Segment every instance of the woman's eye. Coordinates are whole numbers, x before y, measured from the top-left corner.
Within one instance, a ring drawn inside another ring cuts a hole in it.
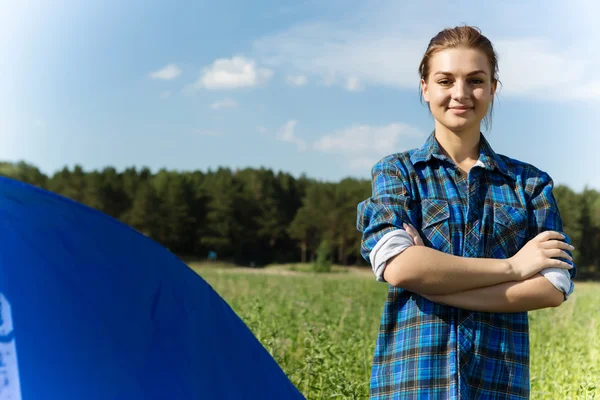
[[[438,81],[438,84],[442,85],[446,85],[450,83],[450,81],[445,79],[443,80]]]

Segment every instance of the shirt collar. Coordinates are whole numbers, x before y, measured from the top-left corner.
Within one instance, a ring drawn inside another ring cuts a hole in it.
[[[484,168],[487,170],[497,170],[510,178],[515,179],[515,175],[507,165],[505,161],[494,151],[484,135],[480,133],[480,156],[476,165]],[[419,148],[415,150],[410,158],[413,164],[430,161],[432,157],[436,158],[440,160],[445,160],[454,164],[453,161],[444,155],[435,136],[435,132],[432,132],[424,144]]]

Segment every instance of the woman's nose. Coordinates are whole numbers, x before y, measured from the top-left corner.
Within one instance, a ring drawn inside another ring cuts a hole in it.
[[[471,94],[469,85],[462,81],[458,80],[455,84],[453,89],[452,96],[455,100],[460,101],[464,100],[469,98]]]

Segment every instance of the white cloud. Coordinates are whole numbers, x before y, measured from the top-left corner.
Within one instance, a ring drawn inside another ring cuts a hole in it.
[[[204,68],[200,79],[196,83],[194,87],[198,89],[203,88],[210,90],[215,90],[232,89],[257,86],[265,83],[272,77],[273,73],[272,69],[258,67],[255,61],[243,57],[237,56],[230,59],[217,59],[211,65]]]
[[[295,144],[300,151],[312,150],[324,153],[341,155],[346,160],[351,168],[362,169],[366,166],[371,166],[379,159],[391,153],[409,149],[421,145],[426,135],[418,129],[408,124],[398,122],[377,126],[365,124],[355,124],[342,129],[324,135],[309,144],[296,135],[297,120],[289,120],[279,129],[276,135],[276,140]],[[258,126],[257,130],[262,133],[268,131],[262,126]]]
[[[335,85],[352,91],[373,85],[418,91],[419,81],[417,69],[430,38],[444,27],[457,25],[466,9],[440,4],[430,10],[427,22],[422,19],[422,7],[383,0],[376,8],[359,5],[356,9],[334,19],[299,24],[278,33],[254,41],[254,49],[258,57],[273,68],[294,70],[327,86]],[[493,11],[483,13],[482,5],[476,5],[470,14],[500,15],[497,20],[484,17],[471,18],[469,23],[479,26],[493,42],[499,55],[500,78],[503,84],[500,92],[502,96],[556,101],[600,99],[600,79],[593,77],[600,66],[600,57],[578,38],[589,37],[590,28],[564,26],[561,15],[571,14],[574,26],[581,7],[575,9],[555,3],[532,24],[526,17],[538,7],[531,4],[491,5]],[[508,33],[499,21],[512,19],[516,27]],[[587,25],[596,25],[592,20]]]
[[[149,74],[150,78],[155,79],[168,80],[172,80],[180,76],[181,72],[180,68],[174,64],[169,64],[161,69],[153,72]]]
[[[575,86],[574,87],[565,89],[564,95],[566,99],[585,100],[596,100],[600,99],[600,79],[597,79],[590,82],[586,82]]]
[[[295,129],[297,124],[297,120],[290,120],[281,128],[277,134],[277,139],[284,142],[288,142],[296,144],[300,151],[305,151],[307,148],[305,141],[299,138],[295,134]]]
[[[379,126],[363,124],[355,124],[339,130],[326,134],[315,140],[309,146],[307,142],[297,136],[296,132],[297,120],[289,120],[278,130],[276,140],[295,144],[300,151],[312,150],[324,153],[340,155],[347,163],[350,168],[357,170],[363,170],[370,167],[377,161],[386,155],[405,150],[421,145],[426,135],[416,128],[407,124],[397,122]],[[258,126],[259,132],[266,132],[263,126]]]
[[[286,77],[286,81],[287,81],[289,85],[299,87],[306,85],[308,82],[307,76],[303,75],[289,75]]]
[[[348,78],[347,78],[345,86],[346,90],[351,91],[358,91],[362,89],[362,85],[357,77],[352,76]]]
[[[323,136],[313,143],[313,148],[322,152],[335,153],[339,153],[352,156],[368,154],[369,153],[378,156],[383,156],[399,150],[397,149],[408,149],[414,144],[414,139],[421,140],[425,135],[416,128],[404,123],[392,123],[387,125],[377,126],[362,124],[356,124]]]
[[[586,77],[592,76],[592,66],[581,54],[573,53],[566,49],[557,49],[555,45],[548,40],[535,38],[521,38],[523,39],[499,40],[495,45],[500,57],[499,65],[500,69],[499,73],[502,86],[500,93],[512,96],[524,96],[542,99],[584,99],[600,96],[600,80],[590,80]]]
[[[171,95],[171,91],[165,91],[161,93],[160,96],[161,99],[166,99],[170,97]]]
[[[403,87],[414,87],[418,81],[416,70],[423,45],[423,40],[405,39],[398,35],[381,33],[375,34],[344,29],[333,24],[307,24],[297,26],[279,34],[261,39],[255,42],[255,48],[271,65],[283,68],[292,68],[306,75],[319,77],[325,86],[339,85],[349,90],[358,88],[358,83]]]
[[[213,110],[219,110],[229,108],[234,108],[238,106],[238,103],[234,100],[227,98],[222,100],[221,100],[211,104],[210,107]]]
[[[377,126],[365,124],[355,124],[322,136],[312,143],[312,148],[323,153],[334,154],[341,156],[351,170],[366,172],[380,159],[390,154],[421,146],[426,135],[418,129],[405,123],[396,122],[391,124]]]

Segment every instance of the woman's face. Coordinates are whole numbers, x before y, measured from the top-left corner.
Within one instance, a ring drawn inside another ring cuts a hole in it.
[[[429,103],[432,114],[437,122],[453,132],[459,132],[467,130],[479,130],[481,121],[485,116],[492,101],[496,88],[496,84],[492,79],[490,64],[484,53],[478,50],[463,48],[441,50],[430,59],[429,75],[426,81],[421,81],[424,100]]]

